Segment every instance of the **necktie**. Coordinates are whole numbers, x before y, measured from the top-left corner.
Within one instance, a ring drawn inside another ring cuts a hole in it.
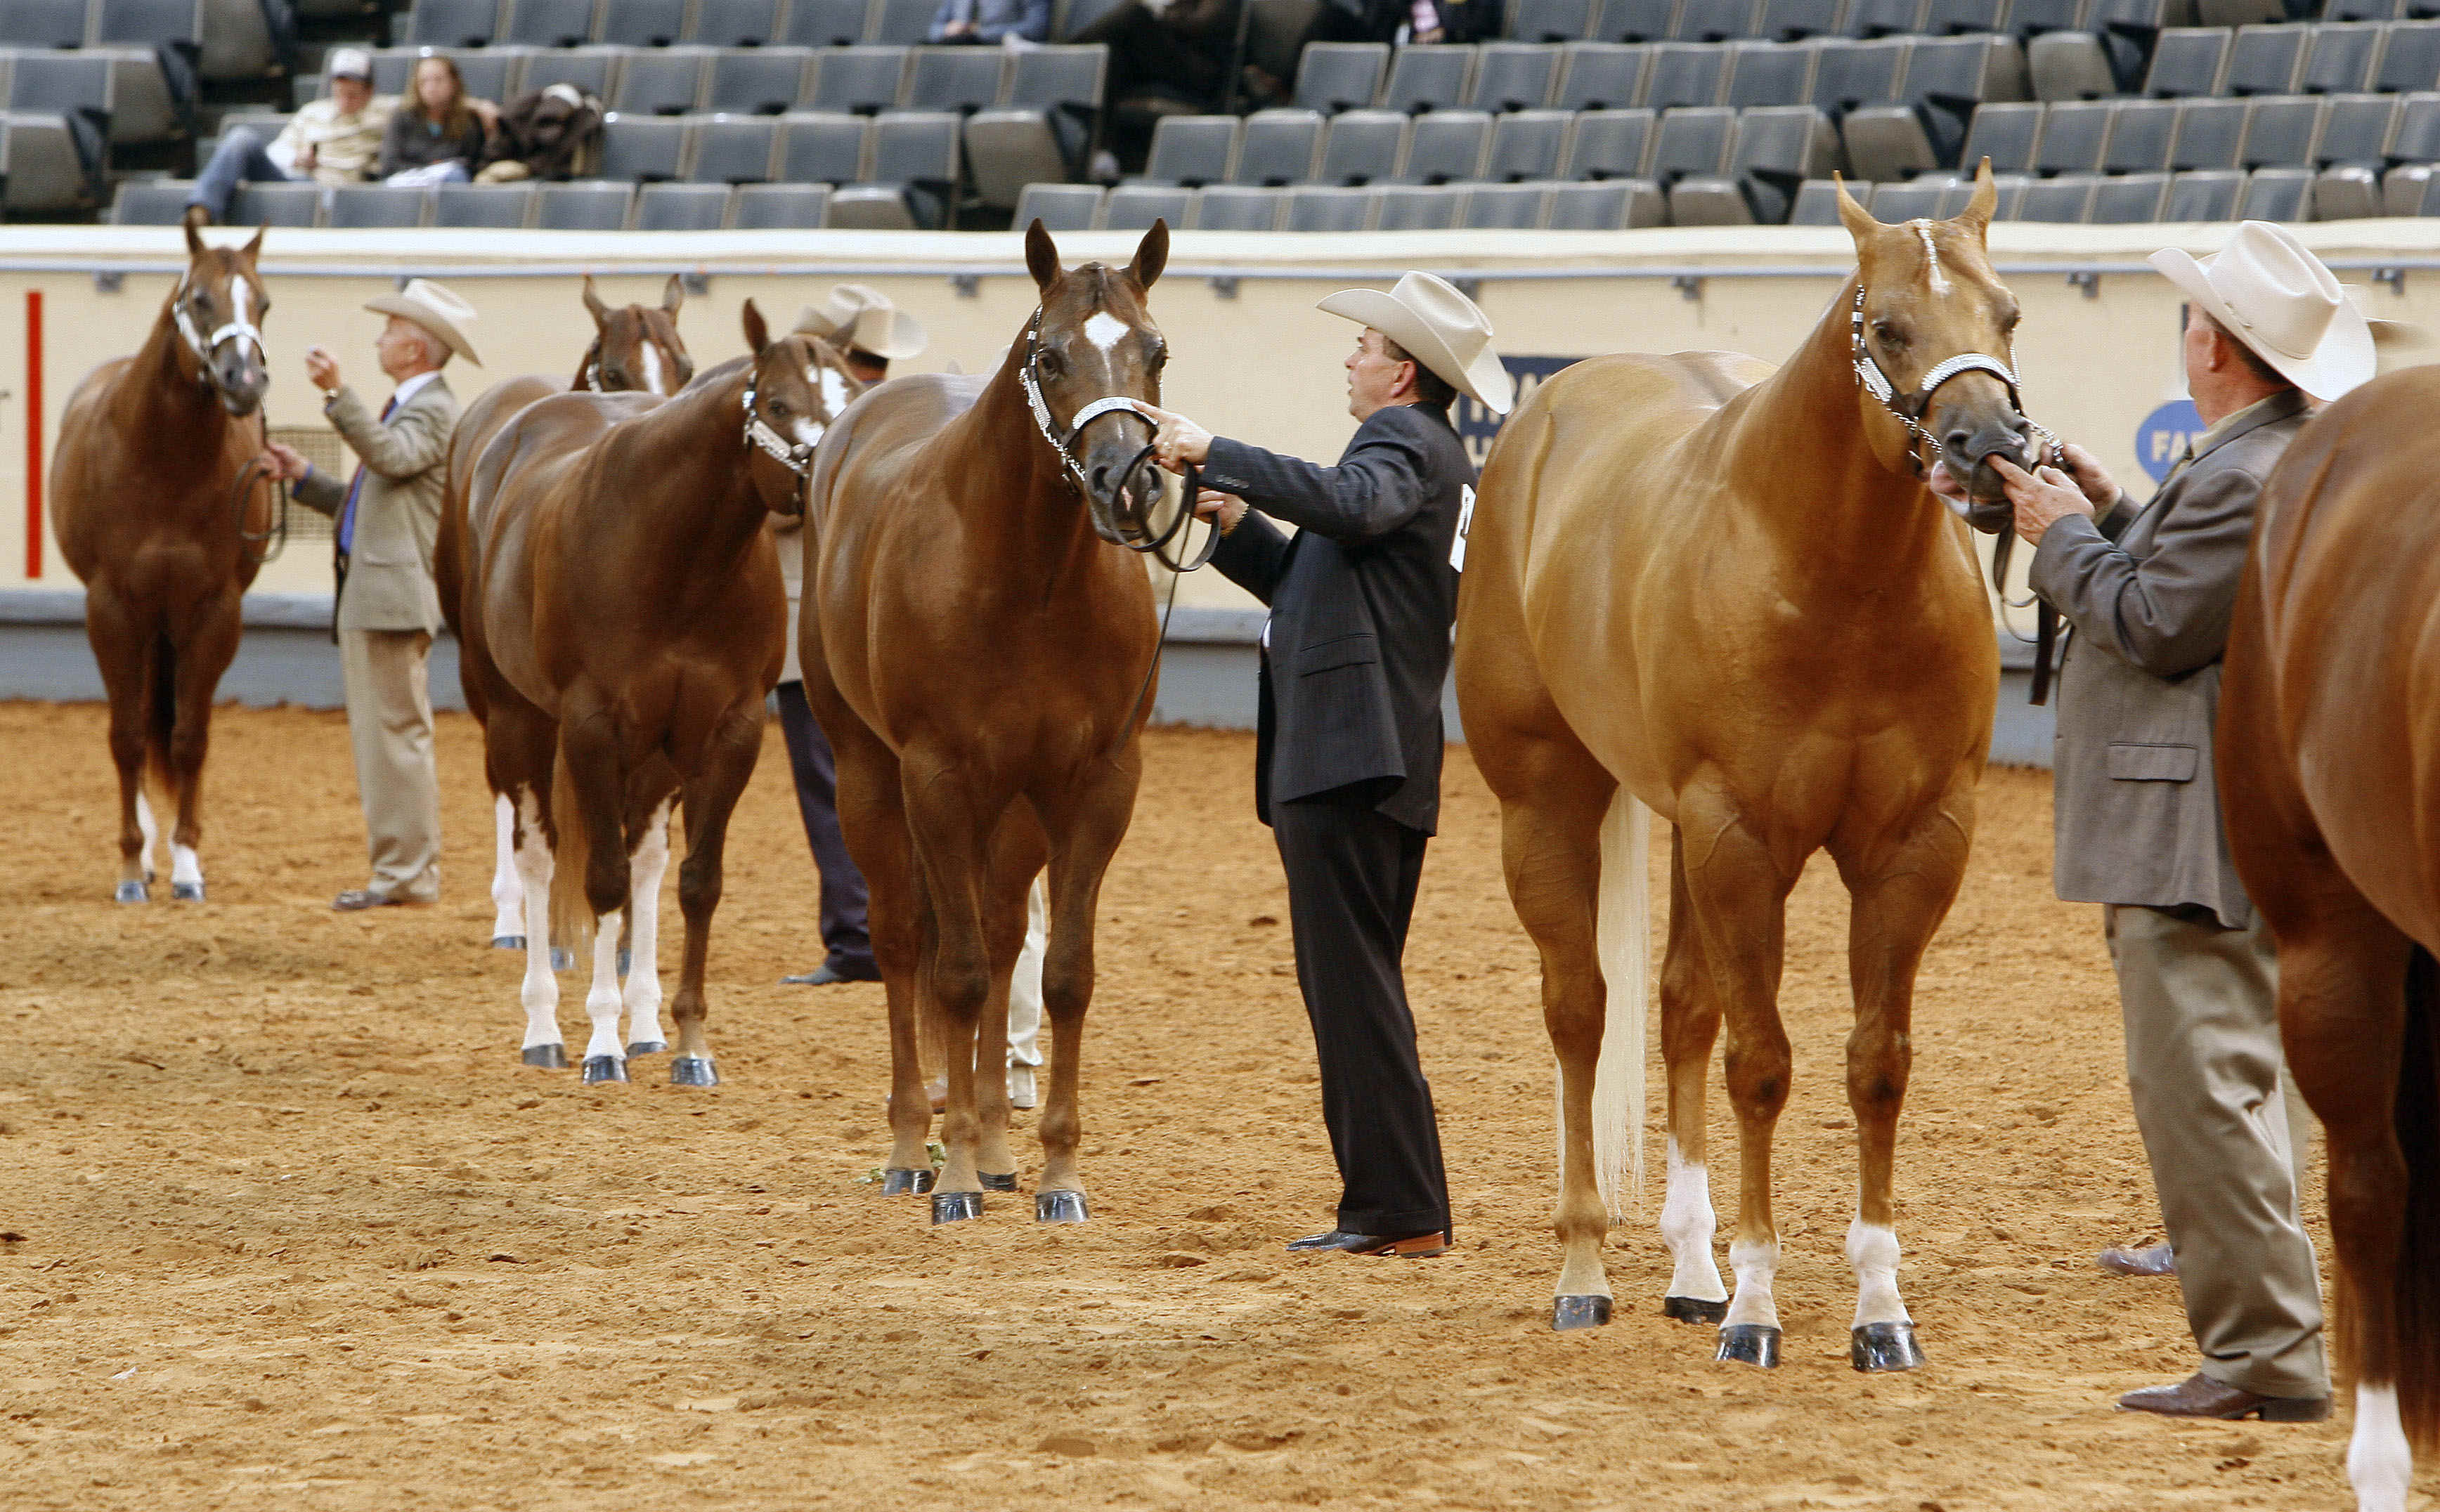
[[[358,503],[367,474],[365,467],[360,463],[353,475],[343,507],[337,530],[337,549],[342,555],[350,554]],[[397,406],[397,400],[394,394],[381,412],[380,420],[385,424]]]

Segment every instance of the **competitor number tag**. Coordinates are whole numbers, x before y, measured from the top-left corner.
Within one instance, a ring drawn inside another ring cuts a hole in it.
[[[1452,568],[1461,572],[1463,568],[1468,535],[1477,497],[1474,488],[1469,485],[1461,487],[1461,511],[1449,558]]]

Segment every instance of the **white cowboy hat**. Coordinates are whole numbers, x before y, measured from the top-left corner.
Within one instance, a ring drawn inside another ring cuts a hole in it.
[[[367,302],[364,308],[370,311],[405,318],[440,337],[455,352],[478,366],[481,362],[461,327],[477,316],[474,308],[459,296],[436,282],[414,278],[399,293],[381,295]]]
[[[357,46],[333,48],[327,59],[325,72],[330,79],[350,78],[370,83],[373,77],[372,60],[369,52]]]
[[[1493,329],[1484,314],[1470,299],[1444,279],[1426,273],[1409,272],[1388,293],[1367,289],[1341,290],[1321,300],[1317,308],[1382,332],[1430,371],[1498,415],[1507,415],[1514,401],[1514,382],[1491,346]]]
[[[834,286],[823,306],[802,308],[794,330],[825,338],[844,338],[849,347],[888,360],[916,357],[927,347],[927,337],[922,326],[879,292],[868,286],[851,283]]]
[[[2376,375],[2374,336],[2366,320],[2328,269],[2288,230],[2269,222],[2246,221],[2218,254],[2202,262],[2176,247],[2154,252],[2148,260],[2242,344],[2308,395],[2323,400],[2335,400]]]

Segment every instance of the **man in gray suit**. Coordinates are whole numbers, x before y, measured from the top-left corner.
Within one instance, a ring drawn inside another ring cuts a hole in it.
[[[314,470],[296,451],[274,443],[267,465],[293,483],[298,502],[334,518],[338,596],[335,618],[360,799],[368,827],[372,876],[365,886],[341,892],[332,905],[341,911],[435,901],[439,894],[440,830],[427,665],[429,647],[442,621],[431,565],[443,489],[443,462],[459,409],[440,371],[453,353],[479,363],[462,328],[475,316],[471,306],[439,284],[414,279],[404,292],[368,301],[367,309],[389,318],[375,347],[380,365],[397,387],[378,416],[342,381],[336,362],[319,346],[307,353],[308,377],[327,394],[324,412],[362,462],[348,484]]]
[[[2233,869],[2216,792],[2212,744],[2226,637],[2263,485],[2319,399],[2333,399],[2373,374],[2371,335],[2331,274],[2285,229],[2249,221],[2208,264],[2171,249],[2151,260],[2188,294],[2181,350],[2190,395],[2206,428],[2149,504],[2137,507],[2081,447],[2031,475],[2000,461],[2020,538],[2037,547],[2029,580],[2070,627],[2072,647],[2062,667],[2055,752],[2055,889],[2062,899],[2099,902],[2120,988],[2130,1086],[2173,1254],[2202,1369],[2186,1380],[2126,1395],[2122,1408],[2177,1416],[2313,1422],[2328,1415],[2329,1391],[2315,1257],[2299,1221],[2276,1019],[2273,943]]]

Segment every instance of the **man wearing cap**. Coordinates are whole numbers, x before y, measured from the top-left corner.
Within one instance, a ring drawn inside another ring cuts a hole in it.
[[[1427,839],[1436,826],[1444,736],[1441,709],[1459,581],[1455,546],[1476,475],[1448,415],[1460,392],[1504,415],[1514,396],[1483,313],[1445,280],[1411,272],[1390,293],[1363,289],[1334,294],[1319,307],[1362,327],[1344,369],[1356,432],[1335,467],[1322,467],[1211,435],[1182,417],[1143,404],[1163,466],[1203,468],[1200,507],[1225,530],[1212,563],[1271,608],[1263,634],[1256,781],[1257,813],[1272,827],[1286,876],[1300,986],[1316,1037],[1325,1119],[1343,1186],[1335,1230],[1293,1242],[1289,1250],[1426,1256],[1449,1244],[1450,1214],[1436,1120],[1404,987],[1401,959]],[[1300,527],[1291,539],[1273,519]]]
[[[349,483],[320,472],[293,449],[273,442],[265,465],[293,483],[297,501],[335,519],[336,637],[339,641],[352,749],[372,865],[367,885],[339,893],[332,906],[344,911],[437,900],[440,845],[427,671],[427,652],[442,620],[431,564],[440,511],[445,454],[459,409],[440,371],[453,353],[480,365],[464,329],[475,312],[460,297],[436,283],[417,278],[399,294],[377,296],[364,308],[388,318],[375,345],[381,369],[397,386],[378,417],[342,382],[338,365],[322,347],[308,349],[308,377],[327,394],[324,412],[361,462]]]
[[[2203,1364],[2190,1379],[2126,1395],[2121,1407],[2176,1416],[2316,1422],[2328,1414],[2330,1395],[2314,1254],[2299,1221],[2289,1119],[2282,1094],[2273,944],[2232,865],[2216,790],[2212,743],[2227,632],[2263,485],[2318,400],[2333,400],[2374,375],[2374,344],[2366,323],[2328,270],[2284,227],[2249,221],[2205,263],[2173,248],[2150,261],[2186,294],[2181,354],[2190,395],[2206,427],[2149,503],[2137,507],[2081,447],[2031,474],[1995,458],[2015,506],[2018,535],[2036,547],[2029,581],[2072,629],[2072,648],[2062,667],[2055,749],[2055,888],[2062,899],[2099,902],[2120,989],[2130,1086],[2168,1236],[2170,1254],[2112,1251],[2103,1263],[2125,1272],[2175,1272]]]
[[[328,61],[329,93],[300,108],[275,138],[256,129],[240,125],[222,137],[210,160],[199,173],[189,199],[189,217],[206,217],[205,223],[225,221],[233,195],[242,183],[306,181],[333,186],[365,182],[375,169],[396,98],[374,96],[370,54],[358,47],[334,48]]]

